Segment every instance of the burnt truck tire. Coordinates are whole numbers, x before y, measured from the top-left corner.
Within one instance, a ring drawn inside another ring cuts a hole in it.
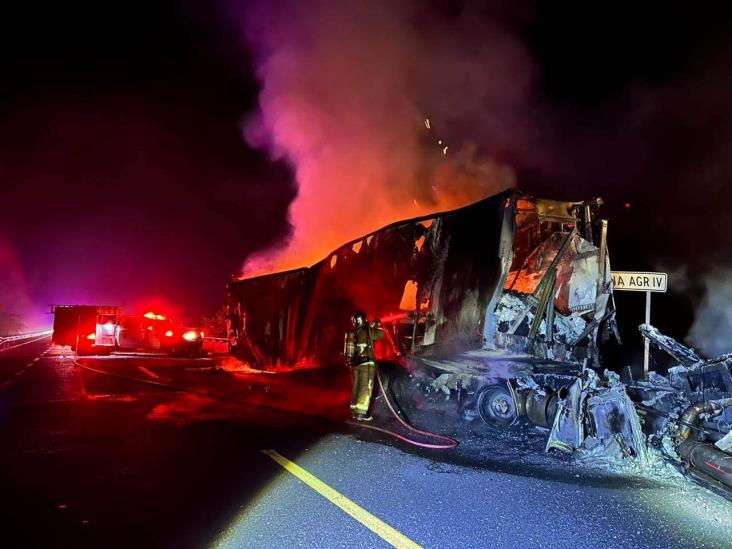
[[[515,401],[509,389],[506,384],[497,384],[483,387],[479,391],[476,402],[477,411],[481,419],[492,429],[504,429],[516,422],[518,416]]]

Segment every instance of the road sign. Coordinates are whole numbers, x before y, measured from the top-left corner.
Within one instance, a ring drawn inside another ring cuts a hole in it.
[[[611,273],[614,291],[637,291],[660,292],[665,293],[667,290],[667,274],[655,272],[634,272],[614,271]]]
[[[667,273],[643,272],[635,272],[613,271],[611,274],[614,291],[642,291],[646,293],[645,316],[645,323],[650,325],[651,303],[651,292],[658,292],[665,293],[667,290]],[[644,337],[644,377],[647,376],[649,369],[649,340]]]

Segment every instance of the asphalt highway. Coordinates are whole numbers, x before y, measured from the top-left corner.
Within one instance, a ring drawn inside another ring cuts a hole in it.
[[[732,547],[732,503],[681,477],[642,477],[593,469],[542,453],[545,432],[526,428],[497,435],[482,428],[479,421],[457,426],[446,416],[441,428],[462,440],[459,449],[443,452],[422,450],[340,422],[348,389],[328,372],[313,371],[288,374],[265,374],[201,359],[131,356],[89,357],[75,364],[69,350],[40,342],[12,355],[0,356],[0,512],[5,540],[18,540],[17,546],[194,547],[415,547]]]

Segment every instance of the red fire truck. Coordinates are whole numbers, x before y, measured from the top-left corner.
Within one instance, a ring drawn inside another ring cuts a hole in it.
[[[104,354],[119,350],[159,351],[169,354],[197,355],[202,353],[203,333],[198,329],[179,325],[166,315],[155,311],[148,311],[141,315],[123,315],[120,307],[114,306],[82,305],[55,305],[52,309],[54,316],[53,342],[58,345],[68,345],[79,354]]]
[[[54,344],[69,346],[80,354],[109,353],[117,347],[121,311],[119,307],[113,306],[81,305],[56,305],[51,308],[54,315],[53,333],[52,340]]]

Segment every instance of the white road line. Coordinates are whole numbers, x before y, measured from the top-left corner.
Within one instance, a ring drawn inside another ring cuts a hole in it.
[[[37,358],[34,358],[32,362],[34,362],[34,363],[39,361],[40,359],[40,357],[35,357]]]
[[[142,366],[138,366],[138,369],[145,374],[152,378],[156,379],[160,379],[160,376],[156,374],[147,368]]]

